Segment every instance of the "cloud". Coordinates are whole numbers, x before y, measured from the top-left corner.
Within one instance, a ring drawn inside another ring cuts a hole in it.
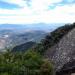
[[[31,5],[32,8],[36,11],[40,11],[48,9],[48,6],[53,4],[54,3],[58,3],[62,1],[63,0],[32,0]]]
[[[75,1],[75,0],[68,0],[66,1],[70,3]]]
[[[0,1],[0,8],[6,9],[10,9],[21,8],[19,5],[7,3],[7,2]]]
[[[41,3],[41,5],[46,4],[47,5],[55,3],[58,3],[62,1],[63,0],[1,0],[8,3],[15,4],[22,6],[26,6],[25,5],[28,1],[30,4],[30,1],[32,5],[36,6],[36,5]]]
[[[46,13],[42,15],[43,19],[43,22],[50,23],[51,22],[60,23],[58,22],[63,23],[70,23],[75,22],[75,9],[74,11],[75,7],[75,3],[74,5],[70,5],[58,6],[54,9],[52,10],[46,11]],[[43,17],[43,15],[44,15],[44,16]]]
[[[8,10],[10,9],[0,9],[0,15],[4,15],[11,16],[23,16],[21,15],[25,16],[29,15],[33,13],[32,10],[27,7],[20,9]]]
[[[36,16],[8,16],[8,18],[4,16],[2,16],[0,21],[2,22],[0,23],[4,23],[15,24],[30,24],[36,22],[34,23],[38,23],[37,20]],[[3,19],[3,20],[2,21],[2,19]]]
[[[75,4],[69,4],[61,6],[59,5],[55,6],[55,8],[51,9],[49,9],[49,5],[50,6],[56,3],[57,3],[61,4],[59,3],[63,1],[61,0],[24,0],[26,1],[22,0],[12,0],[8,1],[8,0],[6,1],[10,3],[16,4],[22,7],[22,8],[12,10],[10,9],[0,9],[0,23],[6,23],[21,24],[27,24],[38,23],[42,22],[40,23],[70,23],[75,22],[75,9],[74,11],[75,7]],[[27,5],[27,2],[29,2],[30,6]]]
[[[2,0],[2,1],[12,4],[14,4],[24,7],[26,3],[26,1],[22,0]]]

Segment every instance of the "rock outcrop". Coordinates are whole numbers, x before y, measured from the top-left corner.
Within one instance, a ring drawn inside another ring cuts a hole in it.
[[[55,69],[58,70],[62,68],[64,64],[66,64],[71,61],[75,59],[75,28],[73,29],[69,32],[68,33],[68,34],[63,37],[56,45],[48,49],[45,53],[45,57],[46,57],[53,61],[55,66]]]

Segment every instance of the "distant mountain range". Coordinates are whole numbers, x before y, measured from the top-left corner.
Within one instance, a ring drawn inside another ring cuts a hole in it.
[[[20,30],[38,30],[51,31],[55,29],[60,26],[64,25],[64,23],[58,23],[52,24],[54,23],[50,24],[39,23],[37,24],[0,24],[0,31],[2,29],[6,29],[15,30],[13,29]]]
[[[41,23],[37,24],[32,24],[28,25],[30,24],[24,25],[10,24],[0,24],[0,51],[4,50],[7,46],[8,49],[8,47],[12,47],[11,48],[15,46],[22,45],[20,44],[25,44],[25,43],[30,41],[34,42],[38,42],[36,43],[40,42],[40,40],[44,38],[48,33],[49,32],[53,31],[53,30],[62,25],[65,25],[63,24],[46,24]]]

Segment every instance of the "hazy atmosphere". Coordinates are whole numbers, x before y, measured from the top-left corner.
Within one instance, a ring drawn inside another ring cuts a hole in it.
[[[74,11],[75,7],[75,0],[0,0],[0,24],[8,23],[9,24],[26,24],[41,23],[73,23],[75,20],[75,9]]]

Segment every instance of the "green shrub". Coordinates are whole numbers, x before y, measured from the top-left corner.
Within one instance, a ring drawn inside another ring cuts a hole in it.
[[[31,51],[33,50],[28,50],[27,52],[23,53],[17,53],[7,52],[0,55],[0,75],[45,75],[43,74],[47,73],[47,75],[52,75],[53,71],[53,67],[51,63],[47,60],[46,60],[37,52]]]

